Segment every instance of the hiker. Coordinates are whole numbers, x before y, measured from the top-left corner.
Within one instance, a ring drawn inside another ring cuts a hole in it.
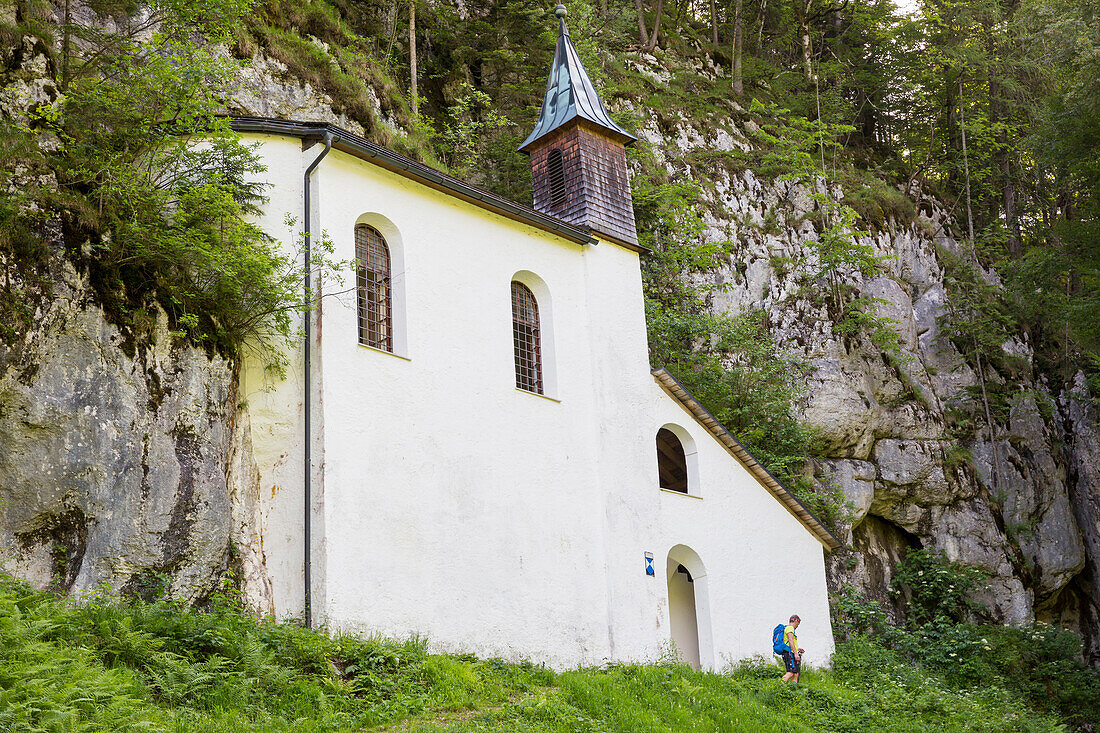
[[[791,680],[798,682],[801,666],[801,657],[805,650],[799,647],[796,632],[800,619],[798,615],[792,615],[789,620],[789,624],[785,626],[781,624],[773,631],[773,651],[782,658],[786,672],[781,681],[785,683]]]

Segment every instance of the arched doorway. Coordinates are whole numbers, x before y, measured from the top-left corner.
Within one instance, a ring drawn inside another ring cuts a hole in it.
[[[696,553],[685,545],[677,545],[670,550],[667,561],[667,574],[669,609],[670,640],[684,662],[696,669],[713,667],[712,641],[710,623],[709,597],[705,567]]]

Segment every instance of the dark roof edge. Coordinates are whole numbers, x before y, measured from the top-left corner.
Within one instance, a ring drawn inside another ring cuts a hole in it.
[[[531,154],[529,149],[545,137],[556,131],[568,128],[571,124],[586,125],[595,129],[598,133],[611,138],[627,147],[631,147],[638,141],[637,137],[620,129],[613,129],[600,122],[592,120],[574,111],[553,127],[545,131],[539,131],[538,126],[516,150],[527,155]]]
[[[333,147],[403,176],[513,220],[521,222],[579,244],[594,244],[598,241],[587,230],[513,202],[448,175],[419,162],[364,139],[330,123],[293,121],[269,118],[228,116],[229,123],[234,131],[288,136],[303,139],[321,139],[327,132],[333,136]]]
[[[771,494],[830,551],[842,548],[843,544],[799,499],[782,485],[763,465],[759,463],[727,429],[664,367],[651,372],[662,388],[691,412],[698,422],[712,433],[727,449],[758,481]],[[674,389],[682,392],[683,396],[675,393]]]
[[[593,233],[601,241],[610,243],[635,252],[639,254],[649,254],[653,250],[635,241],[632,242],[593,228],[588,230]]]

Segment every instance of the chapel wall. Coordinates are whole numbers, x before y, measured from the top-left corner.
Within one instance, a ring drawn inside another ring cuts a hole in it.
[[[601,663],[609,658],[603,505],[595,445],[595,373],[590,324],[596,317],[585,288],[585,264],[589,249],[484,211],[335,151],[320,169],[321,224],[336,246],[337,259],[353,258],[353,226],[364,214],[384,216],[401,237],[405,270],[391,275],[405,280],[407,351],[403,358],[357,344],[354,293],[326,297],[322,314],[325,430],[326,622],[342,630],[400,637],[424,633],[434,649],[470,651],[513,659],[529,657],[558,666]],[[540,311],[551,316],[557,391],[542,397],[515,389],[509,282],[519,272],[532,272],[547,285]],[[629,290],[640,323],[640,283]],[[634,328],[632,341],[644,348],[644,329]]]
[[[693,444],[685,449],[696,454],[698,480],[686,494],[659,489],[656,457],[651,450],[645,470],[628,490],[609,498],[609,522],[613,536],[610,569],[618,613],[616,650],[623,660],[651,661],[667,654],[672,631],[665,569],[670,550],[682,546],[698,556],[704,568],[709,617],[701,621],[700,644],[703,663],[719,669],[737,660],[754,655],[771,656],[770,629],[796,612],[803,620],[798,636],[807,650],[807,663],[827,665],[833,649],[822,545],[678,402],[651,381],[647,391],[646,419],[639,424],[637,440],[645,440],[648,449],[662,425],[674,424],[691,436]],[[646,552],[653,554],[654,576],[644,575]],[[704,636],[711,640],[707,650]]]

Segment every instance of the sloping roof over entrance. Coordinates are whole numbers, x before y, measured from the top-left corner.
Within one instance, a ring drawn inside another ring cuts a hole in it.
[[[613,121],[608,114],[580,60],[565,24],[566,8],[559,4],[555,11],[559,19],[559,33],[553,62],[547,84],[546,93],[539,118],[533,131],[521,145],[518,150],[525,152],[528,146],[549,133],[576,118],[580,118],[593,124],[617,141],[628,145],[637,139]]]
[[[695,399],[687,389],[664,368],[652,371],[655,379],[665,391],[682,404],[757,480],[769,492],[830,551],[841,548],[842,544],[812,513],[753,457],[712,414]]]

